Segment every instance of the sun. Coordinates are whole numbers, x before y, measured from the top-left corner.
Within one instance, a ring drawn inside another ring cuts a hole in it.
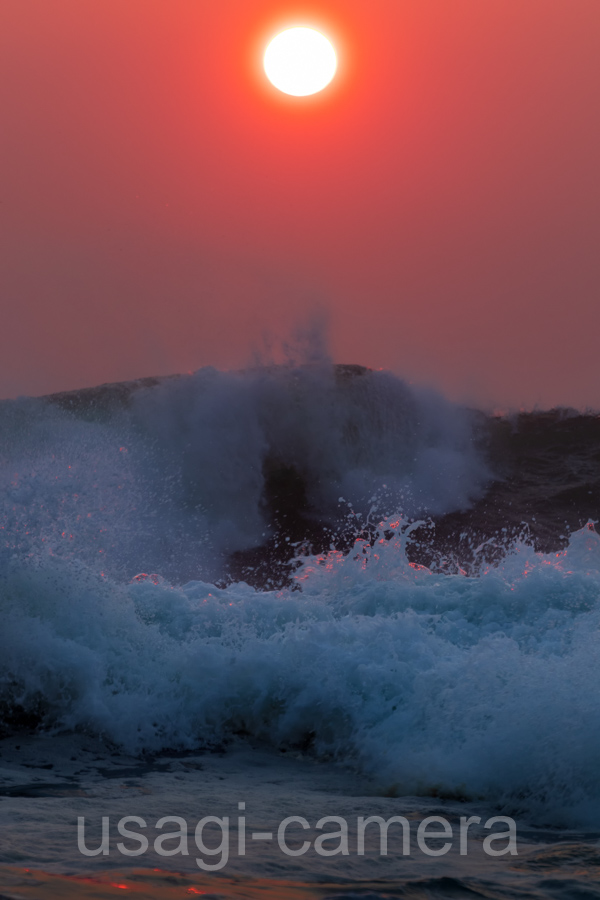
[[[323,90],[333,79],[337,68],[337,58],[333,45],[323,34],[313,28],[297,26],[287,29],[278,34],[269,44],[264,55],[264,69],[268,79],[275,87],[284,93],[295,96],[307,96]]]

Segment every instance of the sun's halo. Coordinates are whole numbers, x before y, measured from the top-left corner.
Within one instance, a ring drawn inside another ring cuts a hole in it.
[[[264,54],[264,69],[268,79],[279,91],[294,96],[307,96],[323,90],[333,79],[337,68],[337,57],[333,46],[326,36],[314,29],[303,26],[296,26],[283,31],[271,40]]]

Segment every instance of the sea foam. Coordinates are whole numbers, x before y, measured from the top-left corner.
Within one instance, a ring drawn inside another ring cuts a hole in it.
[[[592,822],[600,809],[597,749],[600,739],[600,702],[596,689],[600,667],[600,537],[589,527],[573,535],[567,550],[546,556],[519,544],[501,565],[474,577],[436,574],[406,562],[402,520],[387,521],[375,545],[358,544],[346,558],[335,552],[303,560],[293,589],[262,593],[240,583],[223,589],[198,581],[174,587],[157,576],[142,576],[122,585],[72,562],[52,558],[33,566],[14,561],[2,579],[2,704],[36,712],[48,728],[91,730],[134,752],[226,744],[233,735],[248,735],[276,749],[303,748],[323,758],[335,758],[372,773],[382,791],[485,799],[544,823],[569,824]]]

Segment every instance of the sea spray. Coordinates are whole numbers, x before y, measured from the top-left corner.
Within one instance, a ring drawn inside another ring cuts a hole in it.
[[[482,494],[492,474],[474,438],[472,415],[434,393],[416,390],[389,373],[320,364],[312,366],[259,368],[240,373],[224,373],[211,369],[149,385],[143,382],[65,394],[44,400],[7,401],[0,405],[0,552],[42,557],[47,554],[84,561],[89,568],[126,581],[141,571],[156,571],[176,584],[196,578],[214,581],[229,575],[232,555],[263,546],[269,539],[292,542],[306,537],[314,545],[347,530],[348,503],[355,517],[383,516],[400,507],[406,515],[439,514],[463,508]]]

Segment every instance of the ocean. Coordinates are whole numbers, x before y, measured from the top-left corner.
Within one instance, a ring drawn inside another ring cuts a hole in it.
[[[0,850],[1,897],[184,897],[424,897],[600,897],[600,538],[594,528],[600,508],[600,415],[572,410],[491,413],[460,406],[384,371],[322,363],[220,372],[215,369],[0,403],[0,811],[4,836]],[[358,816],[405,817],[409,846],[391,828],[385,855],[376,822],[360,854]],[[163,817],[176,817],[179,843],[152,845]],[[204,816],[207,838],[194,843],[194,828]],[[119,829],[124,816],[132,819],[135,838]],[[430,844],[417,828],[430,818]],[[461,841],[459,824],[470,817],[474,821]],[[330,818],[328,845],[317,840]],[[277,830],[290,816],[289,833]]]

